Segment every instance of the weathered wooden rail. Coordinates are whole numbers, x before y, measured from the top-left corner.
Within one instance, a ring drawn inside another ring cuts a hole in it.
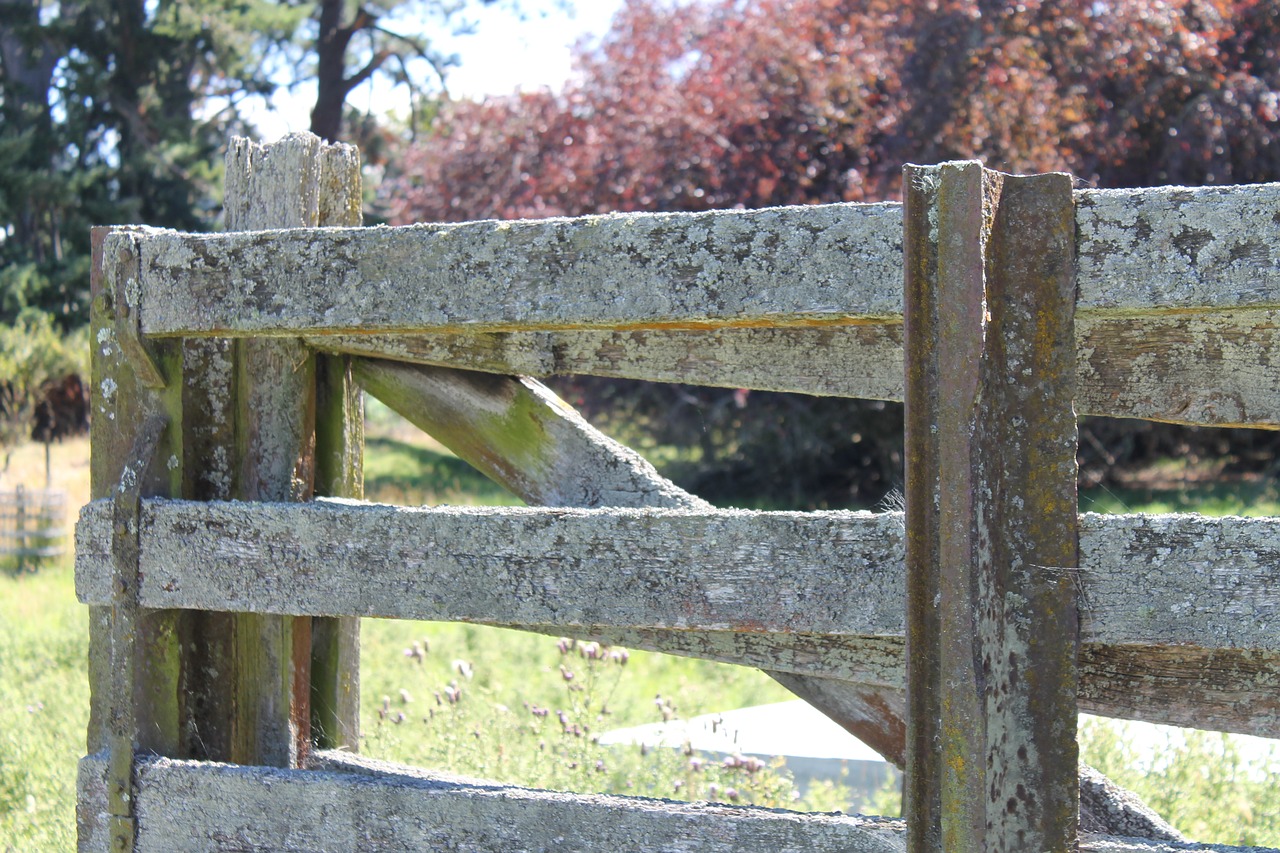
[[[968,163],[909,169],[907,207],[892,204],[365,229],[358,225],[358,171],[353,150],[294,136],[267,149],[236,141],[228,157],[228,234],[203,236],[136,228],[96,232],[93,494],[77,529],[77,591],[92,611],[90,756],[81,765],[81,849],[345,849],[1068,850],[1167,850],[1176,833],[1136,812],[1093,810],[1086,827],[1147,840],[1077,833],[1077,785],[1092,810],[1100,788],[1077,780],[1074,732],[1076,710],[1272,736],[1280,734],[1280,520],[1075,514],[1073,411],[1204,424],[1280,428],[1280,380],[1272,366],[1280,307],[1280,187],[1072,192],[1066,177],[1009,178]],[[355,616],[465,620],[596,638],[761,667],[908,770],[908,822],[548,793],[427,774],[323,750],[358,745]],[[562,371],[908,401],[908,514],[718,511],[659,477],[641,458],[599,434],[533,378]],[[359,383],[538,509],[403,508],[313,497],[360,497]]]
[[[112,238],[130,243],[146,287],[140,295],[141,330],[148,335],[305,335],[322,349],[533,376],[580,373],[892,400],[902,400],[902,206],[878,204],[645,216],[625,215],[528,222],[327,230],[322,241],[304,231],[214,235],[155,232]],[[1272,427],[1280,421],[1280,377],[1271,367],[1280,305],[1279,185],[1230,188],[1076,191],[1078,412],[1224,426]],[[806,355],[816,347],[832,355],[818,363]]]
[[[220,503],[145,500],[137,598],[144,608],[215,610],[292,615],[338,615],[542,625],[576,630],[639,628],[901,638],[904,630],[903,517],[896,513],[703,510],[487,508],[412,508],[319,500],[305,504]],[[1114,516],[1084,515],[1080,543],[1084,557],[1072,580],[1080,587],[1082,640],[1106,646],[1176,646],[1280,652],[1280,519],[1213,518],[1196,516]],[[80,520],[77,548],[78,592],[86,603],[107,605],[112,597],[111,504],[88,504]],[[332,531],[342,531],[342,549],[332,548]]]

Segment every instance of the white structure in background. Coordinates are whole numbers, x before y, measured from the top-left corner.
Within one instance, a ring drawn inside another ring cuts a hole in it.
[[[754,756],[766,761],[781,755],[803,794],[811,782],[819,780],[841,781],[850,788],[852,798],[846,810],[857,811],[891,777],[898,780],[900,773],[876,752],[806,702],[795,700],[616,730],[603,734],[600,744],[682,748],[687,744],[699,752],[719,759],[733,755]]]
[[[899,781],[901,773],[877,753],[805,701],[795,700],[616,730],[602,735],[600,744],[682,748],[686,745],[717,760],[736,754],[768,760],[783,756],[802,794],[814,780],[844,781],[853,795],[846,811],[859,812],[890,776]],[[1137,762],[1150,768],[1163,754],[1182,745],[1187,729],[1140,722],[1111,720],[1081,715],[1082,725],[1088,718],[1118,728],[1121,739],[1129,745]],[[1248,769],[1260,778],[1280,778],[1280,741],[1247,735],[1226,735]]]

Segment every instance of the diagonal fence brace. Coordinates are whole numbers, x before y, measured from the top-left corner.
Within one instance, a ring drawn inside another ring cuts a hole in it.
[[[1074,319],[1075,297],[1074,215],[1071,178],[1065,173],[1017,177],[986,170],[976,161],[904,169],[908,733],[906,802],[911,853],[942,851],[1075,851],[1079,789],[1076,739],[1079,635],[1074,567],[1078,567]]]
[[[110,817],[110,844],[113,851],[133,851],[136,832],[134,797],[137,738],[136,693],[137,669],[135,657],[138,617],[139,548],[141,489],[167,423],[165,415],[157,414],[146,420],[136,437],[113,498],[113,525],[111,551],[114,570],[114,582],[111,627],[111,660],[113,675],[109,721],[108,810]]]

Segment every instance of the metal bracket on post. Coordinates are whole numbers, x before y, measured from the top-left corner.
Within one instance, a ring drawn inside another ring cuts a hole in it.
[[[168,420],[163,414],[156,414],[146,421],[136,438],[113,499],[112,557],[114,572],[114,583],[111,628],[111,660],[113,675],[109,728],[109,760],[107,781],[111,847],[112,851],[130,851],[134,849],[137,819],[134,810],[135,764],[137,733],[135,702],[136,673],[135,646],[139,607],[138,602],[141,488]]]
[[[904,176],[904,233],[905,285],[908,753],[906,801],[910,823],[908,850],[917,853],[951,850],[1074,852],[1077,846],[1079,783],[1076,739],[1079,631],[1074,569],[1078,566],[1075,388],[1075,219],[1070,175],[1009,176],[987,170],[977,162],[905,167]]]
[[[160,389],[166,386],[164,378],[142,340],[139,310],[140,295],[138,291],[141,273],[141,261],[136,238],[126,232],[117,232],[119,238],[109,244],[115,253],[115,257],[104,262],[108,272],[115,319],[115,328],[117,341],[128,362],[132,365],[142,383],[149,388]]]

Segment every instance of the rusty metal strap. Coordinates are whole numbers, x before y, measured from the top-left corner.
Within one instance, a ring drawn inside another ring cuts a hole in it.
[[[906,419],[908,755],[907,796],[911,853],[957,850],[1076,850],[1079,787],[1077,766],[1078,614],[1074,576],[1078,561],[1075,390],[1075,219],[1070,175],[1009,176],[969,162],[905,168],[904,197]]]
[[[110,651],[113,677],[109,718],[108,812],[110,816],[111,850],[128,851],[134,848],[136,821],[134,810],[135,762],[137,734],[135,700],[136,669],[135,644],[139,609],[138,601],[141,489],[168,420],[163,414],[150,416],[140,429],[122,472],[113,500],[112,554],[114,577]]]

